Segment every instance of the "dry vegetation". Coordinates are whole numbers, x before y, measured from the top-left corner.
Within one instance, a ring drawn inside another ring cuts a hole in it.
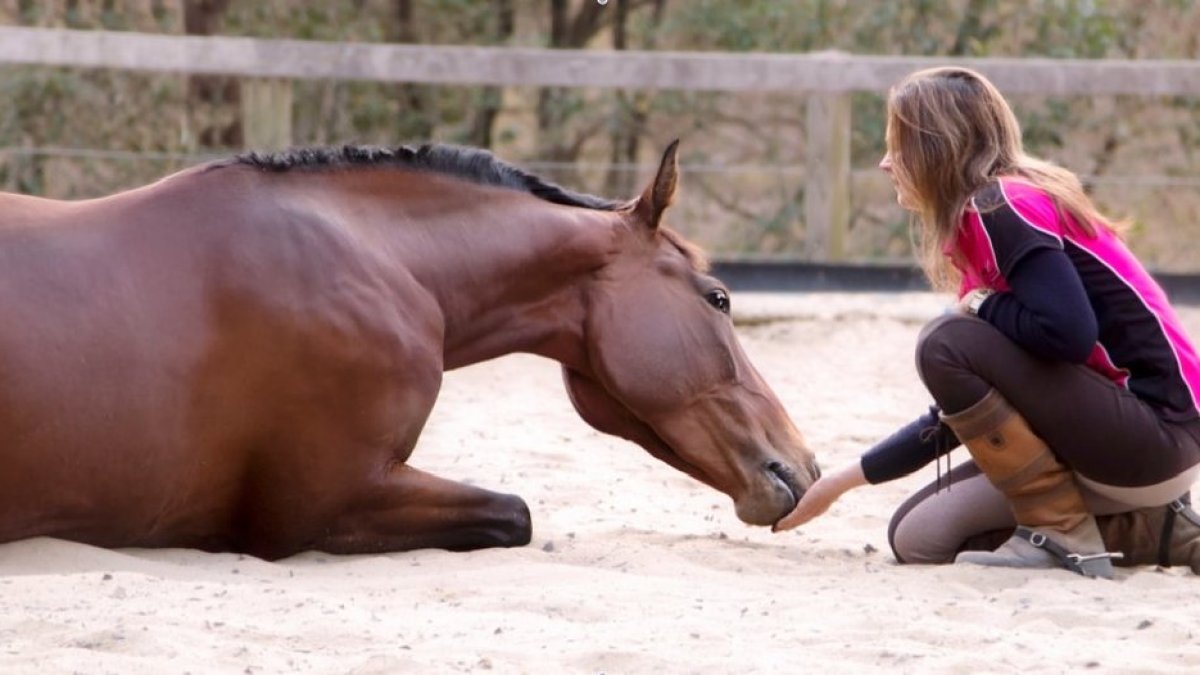
[[[0,0],[0,24],[338,40],[636,49],[799,51],[839,49],[856,53],[973,56],[1195,59],[1200,55],[1200,4],[1190,0],[1063,2],[954,0],[866,4],[844,0],[785,3],[718,0],[615,0],[604,9],[583,0],[358,0],[330,4],[307,0],[273,0],[252,3],[224,0]],[[670,138],[682,137],[686,181],[675,224],[718,255],[801,255],[804,249],[803,194],[806,167],[803,95],[499,89],[314,81],[296,83],[293,136],[297,144],[412,142],[427,139],[491,146],[498,154],[577,188],[621,198],[635,188]],[[61,197],[91,196],[138,184],[192,163],[241,149],[237,80],[132,73],[0,67],[0,188]],[[1200,258],[1200,100],[1186,99],[1020,97],[1015,99],[1031,150],[1084,174],[1105,210],[1132,219],[1129,240],[1158,270],[1194,271]],[[854,101],[854,203],[848,251],[857,260],[908,260],[906,220],[873,168],[882,148],[882,100],[878,94],[860,94]]]

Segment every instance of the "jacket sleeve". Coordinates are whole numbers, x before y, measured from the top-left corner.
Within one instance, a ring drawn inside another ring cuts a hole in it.
[[[1098,323],[1079,275],[1064,251],[1058,249],[1040,248],[1029,253],[1016,263],[1007,277],[1011,291],[990,296],[980,307],[979,316],[993,325],[1008,337],[1034,355],[1047,359],[1084,364],[1098,340]]]
[[[898,430],[869,449],[860,459],[862,469],[867,481],[872,484],[882,483],[908,475],[961,444],[952,431],[940,421],[938,407],[931,406],[928,412]]]

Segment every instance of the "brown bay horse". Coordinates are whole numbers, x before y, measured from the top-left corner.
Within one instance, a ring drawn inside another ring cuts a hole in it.
[[[399,551],[427,547],[462,550],[527,544],[531,537],[530,511],[520,498],[446,480],[411,467],[409,457],[438,394],[444,371],[514,352],[534,353],[560,362],[569,396],[583,419],[599,430],[631,440],[661,460],[730,496],[741,521],[769,526],[788,513],[819,470],[780,402],[746,357],[734,334],[727,290],[706,272],[701,253],[660,222],[675,193],[677,170],[674,143],[642,195],[623,203],[569,192],[477,150],[450,146],[294,150],[276,155],[246,155],[182,171],[151,185],[100,199],[66,202],[0,193],[0,542],[47,535],[105,547],[186,547],[278,558],[310,549],[339,553]]]

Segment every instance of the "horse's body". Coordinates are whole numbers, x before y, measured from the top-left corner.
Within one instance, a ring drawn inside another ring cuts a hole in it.
[[[817,470],[786,414],[738,347],[728,317],[709,304],[721,291],[678,237],[657,226],[674,190],[674,149],[645,195],[624,205],[566,192],[476,152],[436,146],[417,152],[346,151],[233,160],[185,171],[143,188],[97,200],[66,202],[0,194],[0,541],[48,534],[102,546],[183,546],[277,557],[308,549],[345,552],[522,545],[530,538],[529,512],[521,499],[433,477],[408,465],[409,455],[437,396],[443,371],[519,350],[559,360],[575,407],[596,428],[631,439],[664,460],[729,494],[746,522],[769,525],[788,512]]]

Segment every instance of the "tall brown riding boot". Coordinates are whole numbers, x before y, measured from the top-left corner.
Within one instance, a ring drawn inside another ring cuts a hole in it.
[[[1193,573],[1200,575],[1200,515],[1191,509],[1186,498],[1173,500],[1169,505],[1139,509],[1130,512],[1098,517],[1097,522],[1105,543],[1110,550],[1120,551],[1125,556],[1118,564],[1122,566],[1149,565],[1190,567]]]
[[[1066,568],[1088,577],[1113,578],[1113,568],[1094,518],[1088,511],[1071,472],[1060,463],[1045,443],[1031,430],[1026,422],[997,391],[993,390],[966,411],[941,417],[969,450],[975,462],[988,478],[1008,499],[1018,525],[1013,536],[993,552],[965,551],[957,555],[954,561],[984,565],[1032,568]]]

